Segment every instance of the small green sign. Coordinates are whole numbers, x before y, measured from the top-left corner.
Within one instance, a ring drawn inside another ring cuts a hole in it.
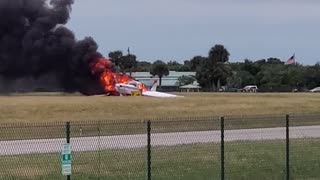
[[[62,154],[62,164],[71,164],[71,154]]]
[[[62,174],[65,175],[71,175],[71,164],[72,160],[71,153],[71,148],[69,143],[67,143],[63,145],[62,156],[61,155],[62,167]]]

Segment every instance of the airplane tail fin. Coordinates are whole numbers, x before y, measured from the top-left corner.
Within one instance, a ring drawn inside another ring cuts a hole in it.
[[[155,79],[154,83],[151,88],[150,91],[156,91],[156,89],[158,85],[158,81],[156,80]]]

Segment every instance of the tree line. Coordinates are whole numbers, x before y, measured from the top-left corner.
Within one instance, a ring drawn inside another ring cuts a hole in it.
[[[223,45],[217,44],[210,49],[207,56],[194,56],[191,60],[186,60],[182,63],[175,61],[166,62],[159,60],[157,60],[152,63],[148,61],[138,61],[136,55],[128,53],[126,56],[120,51],[114,51],[109,53],[109,57],[115,65],[116,71],[124,73],[139,72],[150,72],[150,75],[158,76],[160,80],[160,86],[162,77],[168,76],[170,71],[178,71],[182,72],[191,71],[197,72],[195,77],[179,77],[179,85],[183,85],[191,83],[196,79],[204,91],[218,91],[223,85],[227,90],[232,91],[241,88],[247,85],[256,85],[259,87],[259,91],[274,92],[305,91],[315,87],[320,86],[320,64],[319,62],[314,65],[304,65],[297,63],[288,65],[279,59],[271,57],[267,59],[254,60],[245,59],[244,62],[229,62],[230,53],[228,51]]]

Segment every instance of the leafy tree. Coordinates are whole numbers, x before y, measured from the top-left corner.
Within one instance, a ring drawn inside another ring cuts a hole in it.
[[[178,71],[183,72],[190,71],[190,66],[185,64],[181,64],[176,61],[169,61],[167,64],[170,71]]]
[[[303,73],[304,75],[304,80],[305,84],[309,89],[320,86],[320,64],[318,63],[313,66],[307,66],[305,72]]]
[[[266,60],[265,59],[261,59],[256,61],[255,60],[254,64],[260,67],[261,67],[261,66],[266,64]]]
[[[182,65],[179,69],[180,72],[186,72],[191,71],[190,66],[186,65]]]
[[[113,64],[114,62],[116,66],[119,66],[121,59],[123,55],[122,51],[117,50],[117,51],[110,52],[109,55],[108,55],[111,60],[112,62],[113,60]]]
[[[257,74],[259,74],[261,78],[260,80],[260,84],[261,88],[259,88],[260,90],[265,91],[272,91],[270,92],[277,91],[290,91],[293,89],[287,84],[285,84],[283,83],[284,79],[285,78],[287,73],[286,68],[284,65],[280,64],[271,64],[263,66],[262,70]]]
[[[185,60],[184,62],[184,66],[188,67],[188,69],[193,70],[191,68],[191,64],[190,60]]]
[[[179,71],[183,65],[179,63],[176,61],[169,61],[167,64],[170,71]]]
[[[196,75],[196,79],[198,83],[199,83],[201,87],[202,85],[203,90],[209,90],[210,92],[212,85],[212,81],[210,81],[211,76],[209,75],[211,74],[209,69],[205,68],[205,66],[201,66],[197,68]]]
[[[247,71],[237,71],[233,72],[233,73],[232,77],[229,77],[228,80],[231,81],[233,86],[234,87],[240,88],[245,86],[247,85],[251,85],[255,84],[255,80],[253,75]]]
[[[233,87],[240,88],[247,85],[254,84],[258,86],[261,91],[290,91],[297,88],[300,91],[320,86],[320,65],[319,63],[309,66],[303,66],[302,64],[296,63],[293,65],[287,65],[279,59],[273,57],[266,59],[261,59],[254,61],[247,59],[243,62],[229,63],[229,52],[225,49],[223,45],[216,45],[209,50],[208,57],[194,56],[192,59],[184,61],[183,64],[176,61],[169,61],[167,64],[161,61],[157,61],[152,64],[152,63],[145,61],[138,62],[135,55],[129,55],[123,56],[121,51],[110,52],[109,56],[119,70],[124,73],[127,71],[140,71],[148,72],[155,76],[159,76],[161,85],[163,76],[169,75],[169,70],[180,71],[196,71],[196,75],[195,77],[204,90],[215,90],[220,85],[228,85],[228,87]],[[191,83],[191,77],[181,77],[180,79],[179,85]]]
[[[227,83],[227,78],[231,76],[232,76],[232,70],[229,65],[221,62],[218,62],[214,67],[212,72],[213,76],[213,86],[217,88],[218,89],[220,89],[220,85],[223,85]]]
[[[235,63],[231,63],[229,64],[231,69],[232,69],[232,70],[237,72],[238,71],[242,71],[244,69],[243,66],[244,63],[240,62],[233,62]]]
[[[134,67],[134,71],[146,72],[150,72],[150,69],[152,65],[150,62],[144,61],[137,61],[137,64],[135,68]]]
[[[150,74],[154,76],[158,76],[159,78],[159,85],[161,88],[162,82],[162,77],[164,76],[168,76],[169,74],[169,69],[167,64],[160,60],[155,61],[152,65],[150,70]]]
[[[128,54],[128,55],[122,57],[121,59],[121,63],[120,63],[122,68],[125,74],[126,70],[130,70],[129,71],[131,77],[132,72],[132,69],[136,67],[137,65],[137,63],[136,56],[132,54]]]
[[[252,75],[254,76],[255,75],[261,70],[260,66],[251,61],[252,60],[245,59],[244,64],[243,70],[248,72]]]
[[[232,76],[232,72],[231,67],[227,63],[229,59],[229,52],[225,49],[223,45],[216,45],[210,49],[208,58],[204,59],[203,63],[197,69],[196,73],[196,77],[198,81],[201,86],[206,87],[212,90],[216,90],[218,88],[219,89],[220,84],[226,84],[227,82],[227,78],[231,76]]]
[[[283,64],[285,63],[280,60],[281,59],[275,58],[271,58],[273,57],[267,59],[267,61],[268,64]]]
[[[122,51],[112,51],[114,52],[110,52],[108,56],[113,62],[117,68],[117,71],[121,71],[123,74],[127,72],[125,71],[129,71],[131,76],[133,68],[134,68],[138,65],[137,64],[136,56],[132,54],[129,54],[125,56],[123,55]]]
[[[301,91],[305,88],[304,78],[303,77],[305,72],[305,68],[303,66],[299,65],[292,65],[284,67],[286,68],[286,73],[284,76],[282,80],[282,84],[284,84],[292,88],[293,89],[297,89]]]
[[[207,59],[207,58],[200,56],[197,56],[193,57],[190,61],[190,67],[192,71],[196,71],[196,69],[204,63]]]

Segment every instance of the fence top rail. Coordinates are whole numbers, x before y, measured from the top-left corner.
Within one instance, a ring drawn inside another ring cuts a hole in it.
[[[201,122],[205,122],[216,121],[223,117],[227,120],[245,120],[264,119],[262,120],[271,119],[284,119],[287,114],[259,114],[255,115],[237,115],[215,116],[203,116],[169,117],[161,117],[147,118],[135,119],[129,120],[129,119],[105,121],[106,120],[99,120],[77,121],[70,121],[72,125],[76,126],[87,125],[122,125],[124,124],[129,125],[133,125],[146,124],[147,121],[151,121],[153,123],[182,123]],[[0,123],[0,128],[15,127],[13,128],[36,127],[50,127],[65,126],[66,121],[57,121],[55,122],[20,122],[4,123]],[[320,113],[289,113],[289,117],[293,119],[296,118],[315,118],[320,117]]]
[[[12,127],[17,128],[34,127],[50,127],[65,126],[65,122],[14,122],[10,123],[0,123],[0,128],[8,128]]]
[[[218,120],[221,118],[217,116],[197,116],[191,117],[193,116],[189,116],[187,117],[162,117],[150,118],[149,120],[154,123],[170,123],[191,122],[196,122],[203,121],[205,122]]]
[[[243,118],[250,119],[255,119],[272,118],[285,118],[288,114],[290,118],[291,117],[320,117],[320,113],[281,113],[283,114],[277,113],[279,114],[265,114],[247,115],[230,115],[222,116],[226,119],[245,119]]]

